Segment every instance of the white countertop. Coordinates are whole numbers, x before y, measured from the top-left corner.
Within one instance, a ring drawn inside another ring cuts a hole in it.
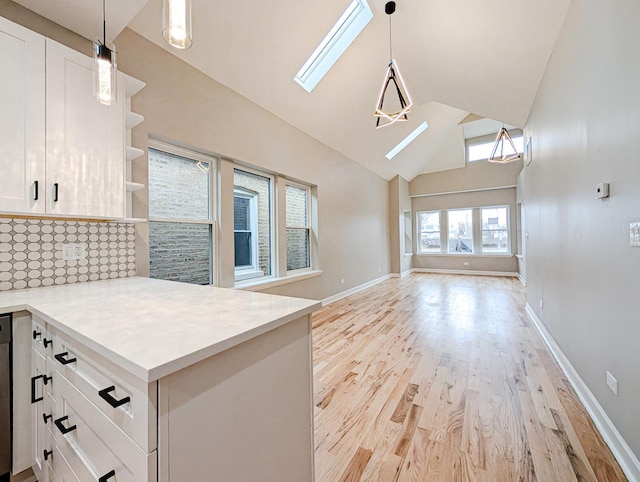
[[[320,308],[321,302],[257,293],[134,277],[128,278],[4,292],[0,294],[0,313],[26,310],[42,318],[49,323],[146,382],[154,381],[312,312]]]

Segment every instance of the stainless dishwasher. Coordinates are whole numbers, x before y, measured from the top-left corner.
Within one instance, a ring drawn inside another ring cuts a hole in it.
[[[12,451],[11,444],[11,337],[12,330],[11,323],[11,314],[7,315],[0,315],[0,482],[9,482],[10,478],[11,462]]]

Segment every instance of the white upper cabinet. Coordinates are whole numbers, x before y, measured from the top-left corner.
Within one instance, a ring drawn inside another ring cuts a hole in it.
[[[7,212],[32,213],[43,213],[45,208],[45,37],[0,17],[0,62],[2,73],[0,77],[0,171],[2,182],[0,193],[0,210]]]
[[[84,216],[102,218],[124,218],[124,92],[122,75],[118,80],[118,103],[106,106],[94,100],[92,92],[93,80],[92,59],[47,38],[46,43],[46,183],[47,213],[62,216]]]

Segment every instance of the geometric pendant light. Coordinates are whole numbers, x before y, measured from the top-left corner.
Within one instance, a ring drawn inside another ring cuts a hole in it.
[[[396,5],[394,1],[388,1],[385,6],[385,12],[389,17],[390,41],[390,59],[376,106],[375,114],[376,118],[376,128],[387,126],[399,121],[407,121],[412,105],[411,99],[396,62],[393,59],[391,43],[391,16],[395,11]]]
[[[508,131],[504,126],[498,133],[491,155],[488,159],[489,162],[500,163],[509,163],[520,159],[521,157]]]
[[[106,105],[110,105],[117,102],[117,98],[116,94],[117,90],[117,70],[115,45],[112,44],[110,49],[106,44],[106,17],[105,0],[103,0],[103,42],[98,37],[93,44],[93,56],[94,60],[93,67],[93,94],[97,101]]]
[[[168,43],[174,47],[180,49],[187,49],[191,47],[192,43],[192,29],[191,6],[191,0],[163,0],[163,24],[162,32],[163,36]]]

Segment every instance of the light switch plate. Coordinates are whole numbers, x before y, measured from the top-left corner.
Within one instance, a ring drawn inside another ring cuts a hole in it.
[[[630,246],[633,247],[640,247],[640,222],[635,221],[637,222],[631,222],[629,226],[630,230]]]

